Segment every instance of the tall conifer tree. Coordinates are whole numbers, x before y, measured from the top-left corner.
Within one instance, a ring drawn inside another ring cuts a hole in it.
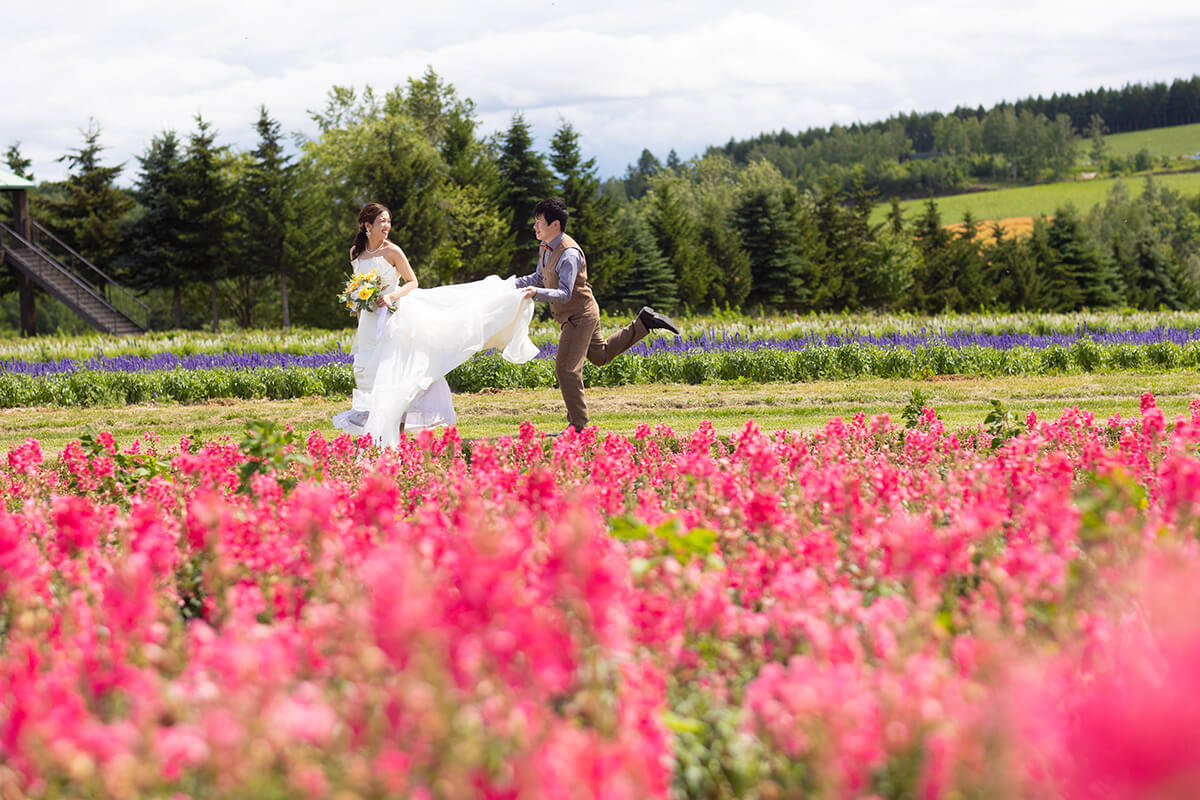
[[[182,271],[191,281],[207,283],[210,289],[212,325],[214,332],[219,331],[218,282],[229,270],[232,221],[230,212],[236,191],[227,172],[229,158],[227,146],[216,146],[216,132],[208,121],[197,115],[195,131],[191,134],[181,168],[184,225],[181,244],[180,265]]]
[[[600,181],[596,173],[595,158],[583,158],[578,133],[570,123],[564,121],[556,131],[551,141],[550,162],[557,179],[557,192],[567,206],[570,216],[568,224],[570,234],[580,242],[587,255],[589,279],[598,295],[604,295],[620,272],[621,237],[616,225],[617,207],[614,200],[600,191]]]
[[[61,194],[58,198],[49,200],[46,207],[49,212],[48,226],[55,234],[101,270],[109,270],[113,261],[122,249],[121,223],[136,205],[129,194],[114,183],[123,170],[123,165],[103,166],[99,161],[104,148],[99,142],[101,127],[92,119],[84,135],[84,145],[60,158],[68,164],[69,176],[60,186]]]
[[[285,330],[290,326],[288,287],[291,258],[286,246],[287,230],[299,221],[289,218],[290,199],[294,188],[294,169],[289,156],[284,152],[280,124],[269,115],[265,106],[260,106],[258,119],[254,125],[260,139],[246,165],[240,187],[239,240],[238,254],[240,263],[237,276],[243,288],[239,305],[243,309],[241,323],[246,326],[253,326],[257,287],[255,279],[275,275],[279,282],[282,324]]]
[[[551,175],[541,155],[534,150],[530,126],[518,112],[513,117],[509,129],[503,134],[498,160],[504,207],[511,210],[509,229],[516,247],[513,264],[514,272],[527,271],[535,256],[536,238],[532,230],[533,209],[537,202],[551,195],[552,189]]]
[[[144,155],[138,157],[140,172],[132,190],[142,213],[125,226],[124,231],[127,247],[117,264],[119,278],[132,287],[144,291],[170,288],[172,292],[172,310],[174,327],[183,327],[182,293],[185,277],[182,271],[182,243],[184,224],[182,204],[184,193],[182,184],[180,143],[175,133],[168,130],[154,137]]]
[[[1087,230],[1074,207],[1069,204],[1056,210],[1054,217],[1046,227],[1046,244],[1049,250],[1049,263],[1045,264],[1049,291],[1056,296],[1054,307],[1058,310],[1078,310],[1084,307],[1095,309],[1111,306],[1118,303],[1124,294],[1121,278],[1114,264],[1100,248]]]
[[[635,310],[644,305],[667,308],[673,307],[677,301],[674,278],[671,268],[659,249],[649,226],[633,206],[626,206],[621,213],[620,226],[625,235],[625,256],[629,266],[613,290],[614,301],[622,307]]]
[[[751,285],[746,302],[768,309],[803,309],[810,306],[812,287],[805,281],[806,273],[813,274],[801,244],[801,232],[797,219],[794,192],[774,167],[765,164],[752,166],[744,177],[733,207],[733,220],[744,249],[749,257],[751,272]]]

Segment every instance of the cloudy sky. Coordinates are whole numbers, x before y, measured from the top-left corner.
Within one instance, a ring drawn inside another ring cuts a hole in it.
[[[430,67],[476,103],[484,135],[505,129],[517,111],[531,123],[540,150],[563,119],[572,122],[603,177],[621,174],[646,146],[662,159],[672,147],[685,160],[712,145],[766,131],[876,121],[901,111],[943,111],[1036,95],[1186,78],[1200,72],[1200,4],[1192,0],[1157,0],[1113,6],[1096,0],[908,3],[891,0],[760,2],[645,0],[525,0],[345,3],[302,0],[178,0],[61,0],[55,3],[6,2],[0,64],[0,151],[18,141],[38,180],[64,177],[58,157],[80,144],[91,117],[100,124],[105,163],[126,162],[126,185],[152,136],[168,128],[186,137],[198,112],[215,125],[221,142],[243,150],[254,146],[253,122],[262,103],[288,132],[315,135],[307,110],[320,108],[333,85],[387,90]]]

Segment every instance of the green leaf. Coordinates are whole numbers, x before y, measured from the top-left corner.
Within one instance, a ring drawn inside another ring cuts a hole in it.
[[[677,733],[689,733],[698,735],[704,733],[706,726],[703,721],[689,717],[683,717],[676,715],[669,711],[665,711],[663,717],[664,723],[673,731]]]
[[[650,534],[648,526],[626,517],[616,517],[609,520],[610,528],[609,532],[613,537],[623,540],[643,540],[648,538]]]

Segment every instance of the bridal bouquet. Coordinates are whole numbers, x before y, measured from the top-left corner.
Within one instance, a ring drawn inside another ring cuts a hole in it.
[[[377,299],[383,292],[383,282],[375,269],[367,273],[355,273],[350,276],[342,293],[338,295],[338,302],[344,304],[350,313],[376,310],[378,306]]]

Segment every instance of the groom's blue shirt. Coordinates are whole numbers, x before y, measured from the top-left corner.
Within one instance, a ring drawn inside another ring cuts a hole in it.
[[[544,287],[541,272],[547,258],[562,243],[562,233],[554,239],[546,243],[549,249],[539,246],[538,268],[533,274],[516,278],[515,288],[538,287],[534,298],[539,301],[561,303],[571,299],[576,278],[580,269],[582,254],[578,249],[569,248],[561,255],[557,265],[558,287],[553,289]]]

